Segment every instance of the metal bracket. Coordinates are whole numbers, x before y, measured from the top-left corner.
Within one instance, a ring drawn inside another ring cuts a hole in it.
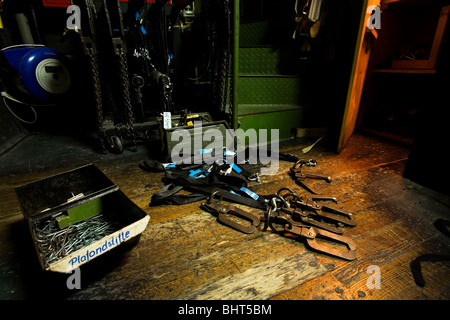
[[[288,233],[305,238],[308,245],[315,250],[335,256],[348,260],[352,260],[356,259],[356,244],[351,239],[335,233],[298,222],[292,220],[293,215],[296,211],[291,209],[289,205],[286,206],[282,200],[282,205],[278,208],[276,198],[285,200],[278,195],[276,195],[271,201],[266,217],[264,230],[266,230],[268,226],[274,231],[278,233],[284,234]],[[343,250],[337,248],[335,244],[344,244],[347,248]],[[317,241],[317,238],[321,238],[332,243],[327,243],[324,241]]]
[[[217,214],[217,220],[226,225],[240,231],[244,233],[250,234],[255,232],[260,222],[260,218],[235,206],[231,204],[225,205],[221,203],[222,197],[220,191],[216,191],[208,198],[206,203],[201,203],[201,208],[208,212]],[[236,217],[241,218],[250,222],[250,225],[246,225],[239,223],[235,220],[230,218],[228,215],[232,215]],[[220,199],[216,203],[212,203],[212,200],[216,194],[220,194]]]

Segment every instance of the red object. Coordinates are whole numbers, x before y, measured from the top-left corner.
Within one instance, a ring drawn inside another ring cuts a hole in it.
[[[71,1],[69,0],[42,0],[44,6],[47,7],[62,7],[66,8],[71,5]],[[147,3],[151,3],[155,1],[156,0],[147,0]],[[128,2],[128,0],[119,0],[123,2]]]
[[[66,8],[71,5],[71,1],[69,0],[42,0],[44,6],[47,7],[64,7]]]
[[[155,0],[147,0],[147,3],[151,3],[156,1]],[[119,0],[122,2],[128,2],[128,0]]]

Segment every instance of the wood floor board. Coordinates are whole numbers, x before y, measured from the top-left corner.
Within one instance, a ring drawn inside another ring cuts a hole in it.
[[[450,239],[441,234],[432,223],[440,218],[450,219],[450,198],[403,178],[402,174],[409,151],[406,147],[355,133],[340,155],[329,152],[320,142],[307,155],[301,151],[308,143],[289,142],[280,151],[291,153],[302,159],[316,159],[318,164],[316,168],[305,168],[305,172],[330,175],[332,182],[305,180],[306,184],[326,195],[338,197],[340,208],[352,213],[357,223],[355,228],[345,227],[344,236],[351,238],[357,244],[357,260],[348,261],[311,250],[302,240],[262,230],[262,223],[254,234],[244,234],[219,223],[214,215],[200,209],[201,201],[181,206],[173,205],[149,206],[153,194],[165,185],[162,180],[164,173],[145,172],[137,166],[139,161],[148,159],[147,153],[132,153],[119,156],[116,161],[111,155],[102,156],[76,155],[75,148],[64,148],[55,154],[55,159],[62,159],[66,150],[68,158],[53,166],[39,157],[35,160],[31,156],[35,149],[31,139],[24,144],[24,148],[30,148],[18,162],[11,165],[11,172],[0,177],[0,296],[5,299],[40,297],[50,299],[102,299],[165,300],[205,299],[342,300],[386,300],[393,299],[448,300],[450,296],[450,267],[448,262],[423,263],[423,272],[427,284],[423,289],[415,284],[409,266],[412,260],[424,253],[450,253]],[[150,222],[137,243],[117,254],[106,255],[103,259],[96,259],[82,267],[82,290],[69,291],[65,285],[66,277],[41,271],[14,191],[15,187],[78,167],[82,163],[93,162],[137,205],[150,216]],[[283,187],[288,187],[300,194],[308,193],[291,179],[288,173],[293,163],[280,160],[276,175],[261,176],[261,183],[249,182],[248,187],[260,195],[273,194]],[[381,289],[368,287],[368,267],[379,266],[381,277]],[[238,205],[262,218],[264,214],[261,210]],[[4,160],[10,163],[14,158],[15,148]],[[38,137],[38,143],[45,143],[44,137]],[[52,152],[52,147],[46,146],[45,150]]]
[[[132,290],[124,296],[119,296],[115,298],[148,299],[195,299],[199,298],[218,299],[230,299],[267,298],[325,271],[324,267],[318,263],[313,254],[306,249],[303,244],[297,244],[276,234],[258,232],[254,235],[244,235],[219,224],[205,212],[166,222],[157,223],[148,227],[137,246],[118,272],[122,275],[129,274],[131,278],[124,279]],[[94,285],[90,290],[98,286],[116,286],[116,281],[111,282],[106,280]],[[148,270],[140,273],[138,278],[133,277],[135,268]],[[160,261],[156,253],[164,252],[169,256]],[[205,235],[205,226],[212,230],[209,236]],[[228,286],[218,284],[230,282]],[[151,246],[149,242],[160,244]]]

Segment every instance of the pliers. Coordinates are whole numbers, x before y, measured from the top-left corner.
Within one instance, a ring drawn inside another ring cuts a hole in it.
[[[264,232],[269,227],[275,232],[283,234],[287,234],[286,233],[305,238],[308,246],[318,251],[342,258],[346,260],[352,260],[356,259],[356,244],[349,238],[318,228],[312,226],[308,226],[299,222],[293,221],[292,216],[280,209],[286,205],[286,202],[279,196],[274,196],[270,201],[269,209],[266,215],[266,219],[264,227]],[[341,250],[336,247],[337,244],[341,244],[345,245],[345,248]],[[317,238],[320,238],[326,241],[318,241]]]

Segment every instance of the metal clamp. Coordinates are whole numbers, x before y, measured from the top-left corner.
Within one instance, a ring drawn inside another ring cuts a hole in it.
[[[266,230],[268,226],[275,232],[283,234],[288,233],[305,238],[308,245],[315,250],[335,256],[348,260],[352,260],[356,259],[356,245],[350,238],[311,226],[308,226],[298,222],[293,221],[290,215],[280,207],[277,206],[277,201],[271,201],[268,212],[267,212],[264,230]],[[342,244],[346,246],[346,249],[341,250],[336,247],[336,244]],[[326,241],[317,241],[317,238],[320,238]],[[282,198],[276,195],[277,199]]]
[[[220,191],[216,191],[207,199],[206,203],[201,203],[201,208],[211,213],[217,214],[217,219],[222,223],[228,226],[240,231],[244,233],[250,234],[255,232],[258,225],[259,225],[260,221],[259,217],[245,211],[231,204],[225,205],[221,203],[223,197]],[[230,219],[229,215],[241,218],[250,222],[250,225],[246,225],[239,223],[234,219]],[[220,195],[219,199],[216,203],[212,203],[212,200],[216,194]]]
[[[348,260],[352,260],[356,259],[356,244],[350,238],[335,234],[331,232],[313,227],[294,225],[290,228],[285,228],[285,231],[293,234],[305,237],[307,242],[310,247],[318,251],[322,252]],[[347,247],[347,250],[340,250],[336,248],[334,244],[327,244],[321,241],[317,241],[317,238],[325,239],[331,242],[335,242],[343,244]]]
[[[352,227],[356,226],[356,222],[351,213],[346,212],[335,206],[327,204],[320,205],[315,202],[315,200],[330,201],[337,203],[337,199],[335,197],[321,196],[314,196],[310,195],[300,196],[294,193],[291,189],[286,188],[282,188],[276,193],[289,203],[290,210],[291,210],[301,217],[308,218],[308,220],[301,219],[303,222],[323,228],[336,233],[342,233],[340,229],[336,229],[328,226],[322,222],[318,223],[317,220],[324,220],[331,223],[335,223],[339,225],[344,225]],[[288,191],[287,193],[283,191]]]
[[[330,176],[326,176],[314,174],[306,173],[302,173],[302,169],[304,165],[311,167],[317,165],[317,161],[311,159],[309,160],[300,160],[295,163],[290,169],[290,174],[294,181],[302,187],[308,191],[314,194],[320,194],[306,185],[302,180],[309,179],[314,179],[323,180],[329,183],[333,180]]]

